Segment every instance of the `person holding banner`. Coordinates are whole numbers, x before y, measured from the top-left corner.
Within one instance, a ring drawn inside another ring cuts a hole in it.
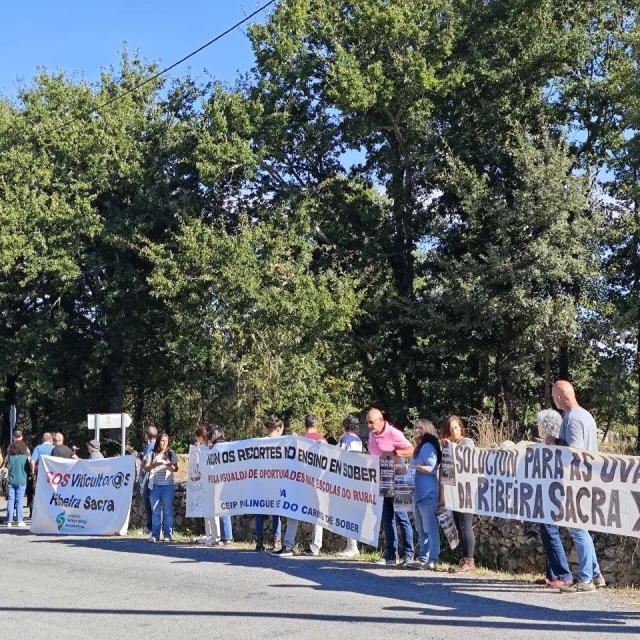
[[[398,542],[395,524],[399,524],[403,541],[403,553],[405,562],[412,562],[414,558],[414,548],[413,531],[407,511],[395,511],[393,497],[384,496],[383,501],[382,522],[384,527],[385,537],[385,551],[383,557],[375,562],[380,565],[398,565]],[[414,447],[401,431],[397,429],[387,422],[380,411],[374,408],[369,411],[366,418],[369,430],[368,447],[370,454],[378,456],[385,454],[393,454],[409,458],[414,453]]]
[[[230,516],[223,516],[214,518],[215,529],[210,529],[211,534],[214,536],[213,543],[216,546],[231,546],[233,542],[232,523]],[[212,448],[218,443],[226,442],[223,430],[215,424],[210,424],[207,429],[206,436],[208,446]],[[222,535],[220,536],[220,527]]]
[[[419,419],[414,426],[414,430],[416,446],[409,468],[415,470],[414,519],[419,538],[419,555],[417,561],[406,563],[406,567],[412,569],[421,569],[436,570],[440,552],[440,535],[436,514],[440,497],[440,487],[437,474],[442,458],[441,448],[435,427],[429,420]]]
[[[282,436],[284,431],[284,423],[276,415],[271,415],[265,424],[267,434],[265,437],[269,438]],[[264,524],[266,516],[263,514],[257,514],[255,517],[255,528],[256,544],[255,551],[264,551]],[[282,548],[281,535],[281,518],[277,515],[272,515],[272,526],[274,537],[273,551],[280,551]]]
[[[462,542],[463,556],[457,566],[449,569],[450,573],[459,573],[473,571],[475,567],[474,555],[475,549],[475,537],[473,529],[473,514],[454,511],[452,511],[453,517],[456,525],[459,531]],[[459,416],[451,415],[444,419],[441,428],[440,437],[443,442],[449,441],[459,446],[475,447],[475,443],[466,433],[463,422]]]
[[[357,435],[360,429],[360,421],[357,415],[351,414],[343,421],[343,435],[338,442],[337,446],[344,450],[362,453],[363,447],[361,438]],[[345,550],[337,554],[338,557],[345,558],[352,558],[360,555],[358,548],[356,539],[347,538],[347,544]]]
[[[552,394],[556,406],[565,413],[557,439],[548,435],[544,441],[549,444],[571,447],[594,452],[598,452],[597,427],[594,418],[587,410],[581,407],[577,401],[574,388],[568,381],[560,380],[553,385]],[[588,530],[568,527],[569,532],[573,539],[578,557],[578,573],[577,580],[571,585],[560,587],[560,593],[581,593],[592,592],[599,588],[606,586],[600,570],[592,537]]]
[[[290,557],[294,555],[293,552],[299,521],[292,518],[288,518],[286,531],[283,544],[281,549],[272,551],[272,555],[282,557]],[[305,433],[302,437],[318,442],[326,443],[326,439],[318,432],[318,418],[312,414],[305,416]],[[311,543],[304,552],[304,555],[317,556],[319,555],[323,539],[323,528],[319,525],[315,524],[313,527],[313,538]]]
[[[561,587],[573,584],[573,578],[563,545],[560,536],[559,527],[553,524],[540,523],[539,527],[541,540],[545,551],[545,577],[536,583],[551,587]],[[562,422],[562,416],[551,408],[539,412],[537,418],[538,433],[540,438],[544,440],[548,437],[557,438]]]
[[[161,524],[165,541],[169,543],[172,539],[174,516],[174,499],[175,491],[173,474],[178,471],[178,457],[170,448],[170,439],[168,433],[164,432],[158,436],[154,449],[145,458],[145,471],[148,475],[148,481],[152,511],[152,530],[149,542],[155,543],[159,540]]]

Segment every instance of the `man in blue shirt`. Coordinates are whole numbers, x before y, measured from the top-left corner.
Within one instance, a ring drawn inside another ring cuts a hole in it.
[[[34,448],[31,458],[31,468],[34,479],[34,488],[38,470],[38,460],[43,455],[50,455],[54,447],[52,434],[49,432],[45,432],[42,437],[41,443]]]
[[[557,407],[564,412],[564,416],[558,437],[547,436],[545,443],[571,447],[582,450],[597,452],[598,448],[596,423],[592,415],[578,404],[573,386],[568,381],[560,380],[555,383],[552,389],[552,396]],[[559,588],[562,593],[581,593],[592,592],[601,587],[605,587],[605,581],[601,573],[592,539],[588,529],[567,528],[573,539],[578,557],[578,573],[577,580],[571,585]]]
[[[141,462],[139,477],[142,497],[145,508],[146,520],[145,533],[151,533],[152,525],[152,509],[150,499],[150,494],[147,479],[147,475],[144,470],[144,464]],[[155,446],[157,435],[157,428],[154,426],[149,426],[146,430],[144,435],[145,443],[145,447],[139,457],[143,460],[145,456],[153,450]]]

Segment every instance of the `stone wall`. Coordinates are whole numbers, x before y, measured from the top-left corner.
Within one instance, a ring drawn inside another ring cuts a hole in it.
[[[476,562],[488,568],[517,573],[544,574],[544,553],[536,524],[482,516],[475,518],[474,529],[476,533]],[[607,582],[629,585],[640,585],[640,539],[594,532],[592,534],[601,568]],[[203,519],[186,518],[186,481],[180,479],[176,482],[175,513],[175,523],[177,528],[193,535],[200,535],[204,531]],[[254,516],[233,516],[234,540],[251,543],[254,539]],[[130,528],[143,528],[145,519],[144,510],[137,484],[132,501]],[[323,549],[328,552],[344,550],[345,537],[324,531]],[[577,570],[577,557],[571,538],[566,529],[561,528],[561,535],[574,575]],[[460,548],[451,552],[443,536],[441,557],[443,561],[456,562],[460,556]],[[300,523],[297,541],[302,544],[311,542],[312,526],[307,523]],[[265,519],[265,542],[272,543],[271,519]],[[379,550],[384,547],[384,535],[381,531]],[[185,459],[181,466],[186,469]]]

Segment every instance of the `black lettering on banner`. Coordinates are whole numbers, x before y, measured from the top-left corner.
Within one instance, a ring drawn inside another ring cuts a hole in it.
[[[600,476],[602,481],[606,483],[610,483],[614,478],[618,462],[614,457],[610,459],[606,456],[602,456],[603,462]],[[609,469],[609,464],[611,466]]]
[[[478,507],[479,511],[489,512],[491,511],[485,495],[489,489],[489,482],[486,478],[482,477],[478,477],[478,491],[477,495],[478,503]]]
[[[464,468],[462,453],[463,449],[465,449],[468,447],[455,447],[456,470],[457,473],[462,473]]]
[[[546,448],[542,450],[543,476],[545,478],[553,478],[553,473],[551,465],[551,461],[553,458],[553,450]]]
[[[534,448],[528,447],[525,452],[525,475],[526,479],[531,477],[530,473],[529,468],[533,460],[534,454]]]
[[[564,517],[564,509],[560,498],[564,498],[564,486],[558,482],[552,482],[549,486],[549,498],[552,504],[556,507],[556,511],[551,511],[550,513],[551,519],[555,522],[561,521]],[[558,496],[559,493],[560,499]]]
[[[520,486],[520,504],[519,515],[527,519],[531,519],[531,510],[529,502],[530,499],[533,495],[533,487],[531,484],[522,482]]]
[[[634,484],[638,483],[638,482],[640,479],[640,464],[637,465],[632,482]]]
[[[542,493],[542,485],[536,485],[534,502],[533,519],[541,518],[545,518],[544,509],[544,505]]]
[[[495,507],[495,511],[499,514],[505,512],[504,487],[504,483],[501,481],[497,481],[496,484]]]
[[[627,483],[630,473],[636,461],[632,459],[631,460],[619,459],[620,467],[620,479],[622,483]]]
[[[583,512],[581,506],[581,500],[585,497],[589,498],[590,494],[589,490],[585,487],[581,487],[578,491],[576,495],[576,510],[579,518],[583,523],[587,523],[589,520],[589,515]]]
[[[599,524],[595,515],[599,516],[600,525],[605,526],[605,520],[603,512],[601,508],[606,502],[606,492],[601,488],[597,487],[593,487],[592,492],[592,514],[591,516],[592,524]]]
[[[566,487],[565,515],[565,519],[572,522],[577,523],[577,516],[576,516],[573,489],[574,488],[570,485]]]
[[[612,527],[614,523],[617,529],[621,528],[620,512],[619,497],[619,490],[612,490],[610,493],[610,498],[607,522],[607,527]]]
[[[582,451],[583,464],[586,471],[582,474],[584,482],[590,482],[592,478],[592,466],[589,460],[593,461],[595,458],[587,452]]]
[[[464,486],[460,481],[458,484],[458,494],[459,502],[458,506],[460,510],[461,509],[464,508],[465,498],[465,493]]]
[[[635,505],[638,512],[640,515],[640,492],[634,491],[630,491],[631,494],[635,502]],[[640,530],[640,516],[636,522],[632,530],[635,532]]]
[[[578,453],[572,451],[572,460],[570,464],[570,480],[581,480],[580,467],[580,458]]]
[[[564,479],[564,467],[562,457],[562,450],[557,447],[554,451],[555,457],[554,455],[555,461],[555,467],[554,480]]]

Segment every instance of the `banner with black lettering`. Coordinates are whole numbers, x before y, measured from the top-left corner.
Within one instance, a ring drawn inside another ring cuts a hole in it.
[[[640,537],[640,457],[603,454],[564,447],[530,444],[501,449],[483,449],[461,446],[453,446],[453,464],[450,473],[452,485],[444,487],[446,505],[453,510],[503,518],[546,523],[636,537]]]
[[[128,455],[116,458],[92,460],[69,460],[47,456],[40,457],[30,532],[34,533],[78,535],[126,535],[135,476],[135,456]]]
[[[212,449],[200,448],[200,467],[205,495],[203,513],[204,517],[247,514],[273,514],[317,524],[331,531],[375,546],[378,542],[382,505],[379,489],[379,461],[377,457],[343,450],[333,446],[294,436],[265,438],[218,444]],[[190,492],[197,487],[189,482],[186,502],[190,502]]]

